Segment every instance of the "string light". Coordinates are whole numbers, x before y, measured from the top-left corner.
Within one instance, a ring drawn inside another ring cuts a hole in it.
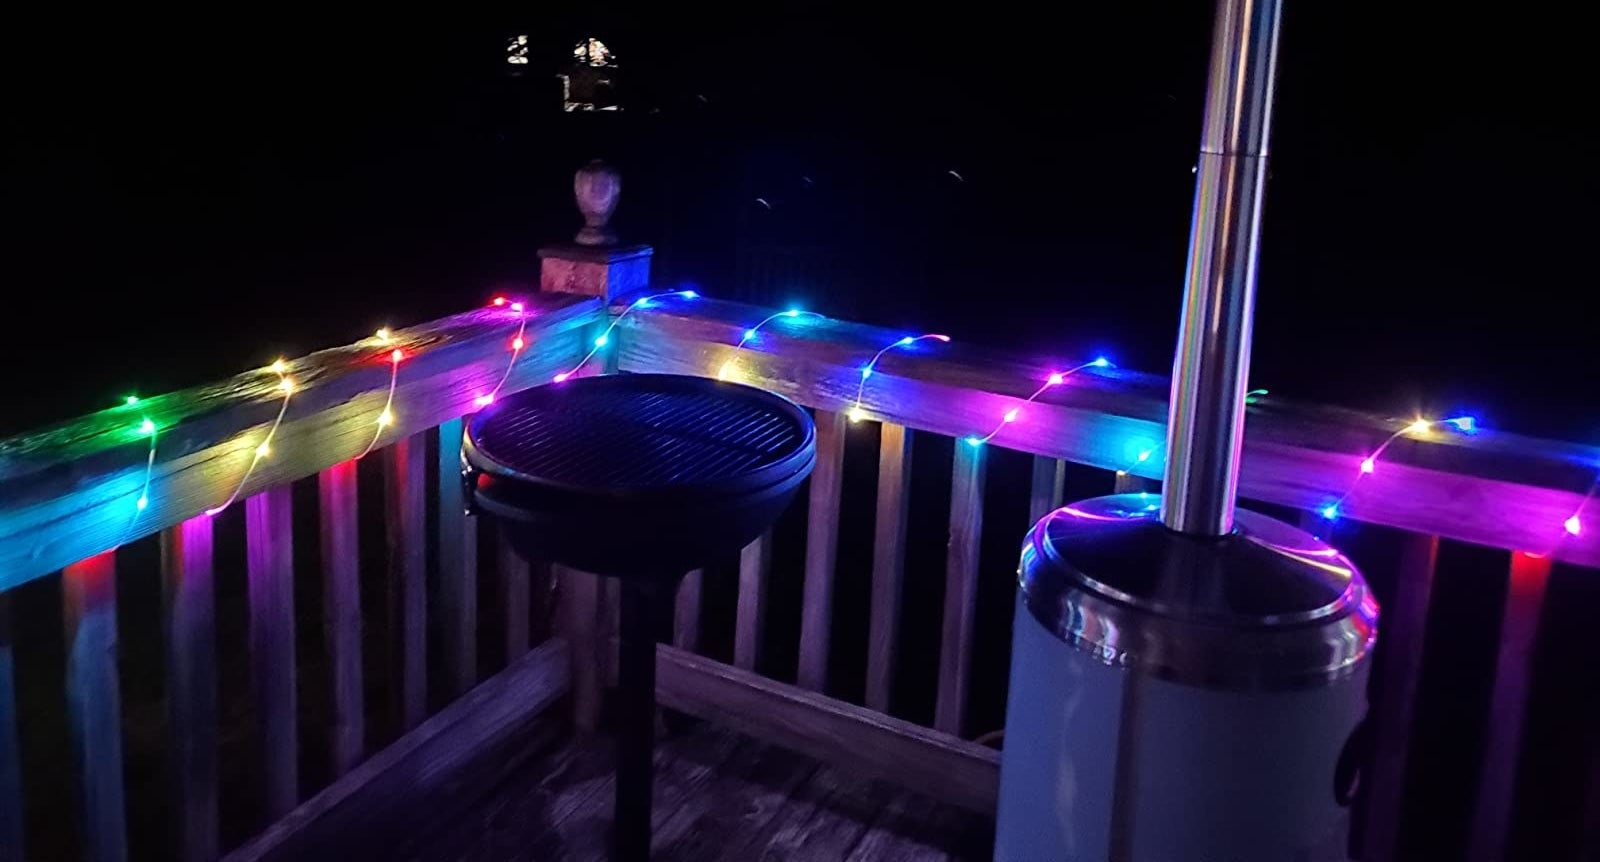
[[[873,356],[860,370],[860,378],[854,404],[846,413],[851,422],[858,422],[867,417],[862,405],[866,381],[873,375],[876,365],[886,353],[901,348],[907,347],[919,341],[931,339],[946,343],[951,340],[948,335],[929,333],[924,335],[903,337],[878,350]]]
[[[1573,512],[1563,523],[1563,527],[1566,533],[1571,536],[1577,536],[1581,535],[1583,528],[1581,517],[1584,510],[1600,488],[1600,477],[1597,477],[1594,483],[1592,483],[1577,507]]]
[[[501,377],[494,387],[488,393],[479,393],[474,399],[474,405],[480,408],[491,405],[505,384],[521,352],[526,345],[525,337],[527,317],[524,304],[519,301],[509,301],[505,296],[496,296],[492,301],[493,306],[500,307],[509,306],[510,310],[518,316],[519,325],[516,333],[511,342],[511,354]],[[392,398],[393,377],[391,383],[391,396]]]
[[[1474,434],[1477,430],[1476,418],[1469,416],[1460,416],[1441,420],[1431,420],[1419,418],[1393,433],[1359,463],[1358,473],[1344,493],[1336,500],[1323,506],[1317,510],[1324,519],[1331,521],[1336,520],[1341,516],[1343,503],[1355,492],[1361,479],[1375,472],[1380,458],[1393,443],[1405,436],[1429,432],[1437,427],[1447,425],[1462,433]]]
[[[378,340],[380,344],[387,345],[392,341],[392,333],[389,328],[385,327],[377,329],[374,337]]]
[[[1116,471],[1116,477],[1125,477],[1129,475],[1136,465],[1146,463],[1155,453],[1156,449],[1152,448],[1141,450],[1135,457],[1134,462],[1127,467]]]
[[[1066,378],[1084,369],[1111,367],[1112,363],[1103,356],[1061,372],[1051,373],[1043,384],[1024,400],[1024,404],[1034,403],[1046,390],[1064,383]],[[990,441],[1008,425],[1017,421],[1021,416],[1021,407],[1012,407],[1003,414],[1000,422],[985,436],[970,435],[964,439],[970,446],[980,446]]]
[[[390,426],[393,422],[392,407],[396,390],[399,365],[404,357],[403,351],[397,348],[390,352],[389,356],[390,364],[390,379],[385,403],[376,420],[376,427],[372,437],[365,449],[356,457],[356,461],[362,459],[375,448],[385,428]]]
[[[136,513],[141,512],[147,508],[149,502],[148,495],[153,476],[153,469],[156,457],[158,436],[156,426],[152,420],[146,417],[140,423],[137,429],[139,434],[147,437],[149,441],[144,475],[139,496],[135,502]]]
[[[610,335],[625,317],[638,308],[648,308],[653,300],[676,296],[691,299],[699,298],[699,294],[694,290],[678,290],[649,295],[636,300],[628,305],[622,312],[612,319],[604,331],[594,339],[591,349],[573,368],[554,376],[553,381],[557,383],[565,382],[575,374],[601,349],[609,343]]]
[[[821,314],[794,309],[790,309],[770,315],[751,327],[745,330],[740,340],[736,345],[731,356],[720,366],[717,377],[722,380],[728,380],[733,374],[734,364],[738,354],[748,342],[755,339],[763,328],[772,321],[782,319],[796,319],[804,317],[823,318]]]
[[[129,395],[124,398],[124,405],[129,407],[136,406],[140,400],[137,395]]]
[[[271,450],[271,442],[282,423],[295,388],[293,381],[287,375],[288,365],[286,361],[280,358],[272,363],[270,370],[280,375],[278,390],[283,391],[283,399],[278,412],[265,437],[255,448],[253,458],[229,497],[219,506],[204,511],[207,516],[215,516],[228,508],[236,501],[261,459],[268,456]]]

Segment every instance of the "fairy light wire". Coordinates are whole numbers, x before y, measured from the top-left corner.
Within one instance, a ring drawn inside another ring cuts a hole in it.
[[[646,307],[654,300],[677,296],[691,299],[698,298],[699,294],[693,290],[678,290],[644,296],[629,304],[622,312],[612,319],[604,331],[594,339],[591,348],[577,364],[569,370],[558,374],[553,378],[554,382],[559,383],[566,381],[584,367],[590,359],[609,343],[611,334],[623,320],[636,309]]]
[[[1023,405],[1034,403],[1046,391],[1065,382],[1066,378],[1088,368],[1105,368],[1111,365],[1110,361],[1103,356],[1061,372],[1054,372],[1049,375],[1045,382],[1023,401]],[[1000,422],[987,434],[982,436],[970,435],[964,439],[969,445],[980,446],[987,443],[999,434],[1006,426],[1015,422],[1021,417],[1021,404],[1009,409],[1004,413]]]
[[[876,352],[873,356],[860,370],[860,377],[854,402],[847,414],[852,423],[865,419],[865,412],[862,406],[866,382],[874,373],[876,364],[890,351],[909,346],[919,341],[933,339],[947,344],[951,339],[947,334],[927,333],[917,336],[905,336],[887,345]]]
[[[1317,512],[1324,518],[1331,521],[1336,520],[1341,516],[1343,504],[1355,493],[1364,477],[1376,471],[1378,460],[1395,442],[1408,435],[1426,433],[1440,426],[1449,425],[1464,433],[1474,433],[1477,429],[1476,420],[1470,416],[1460,416],[1438,420],[1417,419],[1393,433],[1361,461],[1357,475],[1338,499],[1321,507]]]
[[[822,314],[795,309],[789,309],[768,316],[753,326],[745,330],[741,338],[734,348],[729,358],[723,362],[718,371],[718,379],[727,380],[732,376],[733,366],[739,353],[747,343],[756,338],[761,330],[770,322],[781,319],[795,319],[805,317],[824,318]]]
[[[1574,511],[1563,523],[1563,528],[1569,536],[1580,536],[1583,529],[1581,516],[1588,505],[1600,489],[1600,476],[1591,485]]]
[[[373,436],[363,451],[356,456],[356,460],[362,459],[375,448],[385,429],[393,423],[392,408],[396,390],[399,366],[404,355],[401,349],[395,348],[390,354],[390,366],[391,372],[385,404],[376,421]]]
[[[287,364],[281,359],[272,363],[271,370],[279,375],[279,388],[283,393],[283,399],[278,412],[262,441],[256,446],[250,463],[227,500],[219,506],[204,511],[207,516],[215,516],[230,507],[238,498],[262,458],[266,457],[270,451],[272,441],[282,423],[295,388],[292,379],[287,376]]]
[[[154,466],[157,452],[158,430],[153,421],[144,417],[139,428],[139,432],[149,437],[148,452],[140,494],[135,503],[136,513],[144,511],[149,504],[148,493],[152,482]]]
[[[509,302],[510,310],[518,315],[519,321],[517,332],[511,343],[511,354],[500,379],[489,392],[475,397],[474,404],[480,408],[492,403],[506,383],[526,343],[525,340],[527,317],[524,304],[520,302]],[[496,297],[492,303],[498,307],[506,305],[508,301],[503,297]]]

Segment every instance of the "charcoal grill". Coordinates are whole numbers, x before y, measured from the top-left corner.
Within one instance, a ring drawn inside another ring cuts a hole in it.
[[[674,595],[682,576],[748,544],[773,524],[815,465],[815,428],[808,415],[790,401],[760,389],[703,378],[666,375],[612,375],[545,385],[505,398],[469,421],[463,446],[463,476],[473,509],[494,519],[519,555],[620,579],[622,586],[617,724],[618,748],[612,858],[629,862],[649,858],[656,643],[667,631]]]

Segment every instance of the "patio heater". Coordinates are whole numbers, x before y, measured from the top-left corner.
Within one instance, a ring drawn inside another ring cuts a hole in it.
[[[1122,494],[1077,502],[1049,514],[1030,531],[1022,552],[997,823],[996,859],[1155,862],[1197,860],[1329,862],[1348,859],[1349,798],[1357,754],[1350,740],[1365,711],[1366,674],[1376,635],[1377,607],[1358,571],[1340,552],[1299,529],[1235,507],[1281,0],[1218,0],[1190,241],[1185,302],[1172,382],[1163,494]]]

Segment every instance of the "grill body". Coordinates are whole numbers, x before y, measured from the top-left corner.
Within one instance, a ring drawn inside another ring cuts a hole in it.
[[[613,375],[547,385],[510,396],[470,420],[462,448],[467,498],[476,510],[495,519],[520,556],[622,579],[615,728],[618,740],[612,860],[638,862],[649,858],[655,697],[655,645],[669,627],[674,596],[682,574],[745,546],[766,530],[792,500],[815,463],[815,428],[809,416],[790,401],[756,388],[702,378],[665,375]]]

